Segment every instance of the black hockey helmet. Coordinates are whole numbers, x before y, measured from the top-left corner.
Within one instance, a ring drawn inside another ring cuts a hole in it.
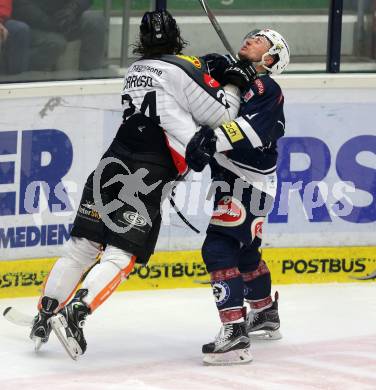
[[[140,37],[141,43],[145,46],[164,45],[174,43],[180,37],[180,33],[179,29],[175,20],[169,12],[165,10],[158,10],[151,12],[146,12],[143,17],[141,22],[140,29]]]

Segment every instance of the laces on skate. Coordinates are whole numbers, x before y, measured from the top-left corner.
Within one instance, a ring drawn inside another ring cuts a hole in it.
[[[214,341],[210,343],[203,345],[202,351],[204,355],[203,362],[208,365],[222,365],[241,364],[250,362],[253,359],[250,351],[250,341],[246,331],[246,326],[245,321],[241,323],[231,323],[223,324]]]

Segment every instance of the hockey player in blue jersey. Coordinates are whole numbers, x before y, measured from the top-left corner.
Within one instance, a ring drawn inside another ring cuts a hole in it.
[[[283,110],[284,98],[280,87],[269,75],[283,72],[289,62],[289,48],[284,38],[275,31],[266,29],[252,31],[246,36],[238,54],[239,60],[235,61],[220,55],[208,55],[204,57],[211,75],[223,85],[230,82],[241,87],[242,101],[238,118],[214,129],[204,126],[197,132],[188,145],[186,153],[186,161],[193,170],[201,172],[208,163],[211,167],[212,179],[216,187],[213,213],[202,249],[202,255],[211,279],[212,288],[222,324],[221,330],[214,341],[203,346],[204,362],[208,364],[228,364],[245,363],[252,360],[249,333],[260,330],[266,338],[279,338],[278,294],[273,301],[271,294],[271,281],[270,272],[259,251],[262,240],[262,225],[266,216],[272,209],[276,192],[277,140],[284,135],[285,121]],[[244,300],[248,303],[251,310],[247,315]]]

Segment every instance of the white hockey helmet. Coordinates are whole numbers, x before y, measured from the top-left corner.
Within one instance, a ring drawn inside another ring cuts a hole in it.
[[[267,71],[273,74],[279,74],[283,72],[289,63],[290,59],[290,52],[289,47],[285,39],[277,32],[273,30],[267,29],[260,30],[254,30],[249,33],[245,38],[246,39],[255,36],[264,36],[272,45],[268,52],[264,54],[261,62],[260,63]],[[271,67],[267,67],[264,62],[264,56],[269,55],[276,57],[276,61],[274,63]]]

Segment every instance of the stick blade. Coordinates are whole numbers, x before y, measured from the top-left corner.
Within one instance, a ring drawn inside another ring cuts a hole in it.
[[[14,324],[19,326],[32,327],[34,317],[31,315],[25,314],[17,310],[16,308],[12,307],[8,307],[3,311],[3,316],[10,322]]]

